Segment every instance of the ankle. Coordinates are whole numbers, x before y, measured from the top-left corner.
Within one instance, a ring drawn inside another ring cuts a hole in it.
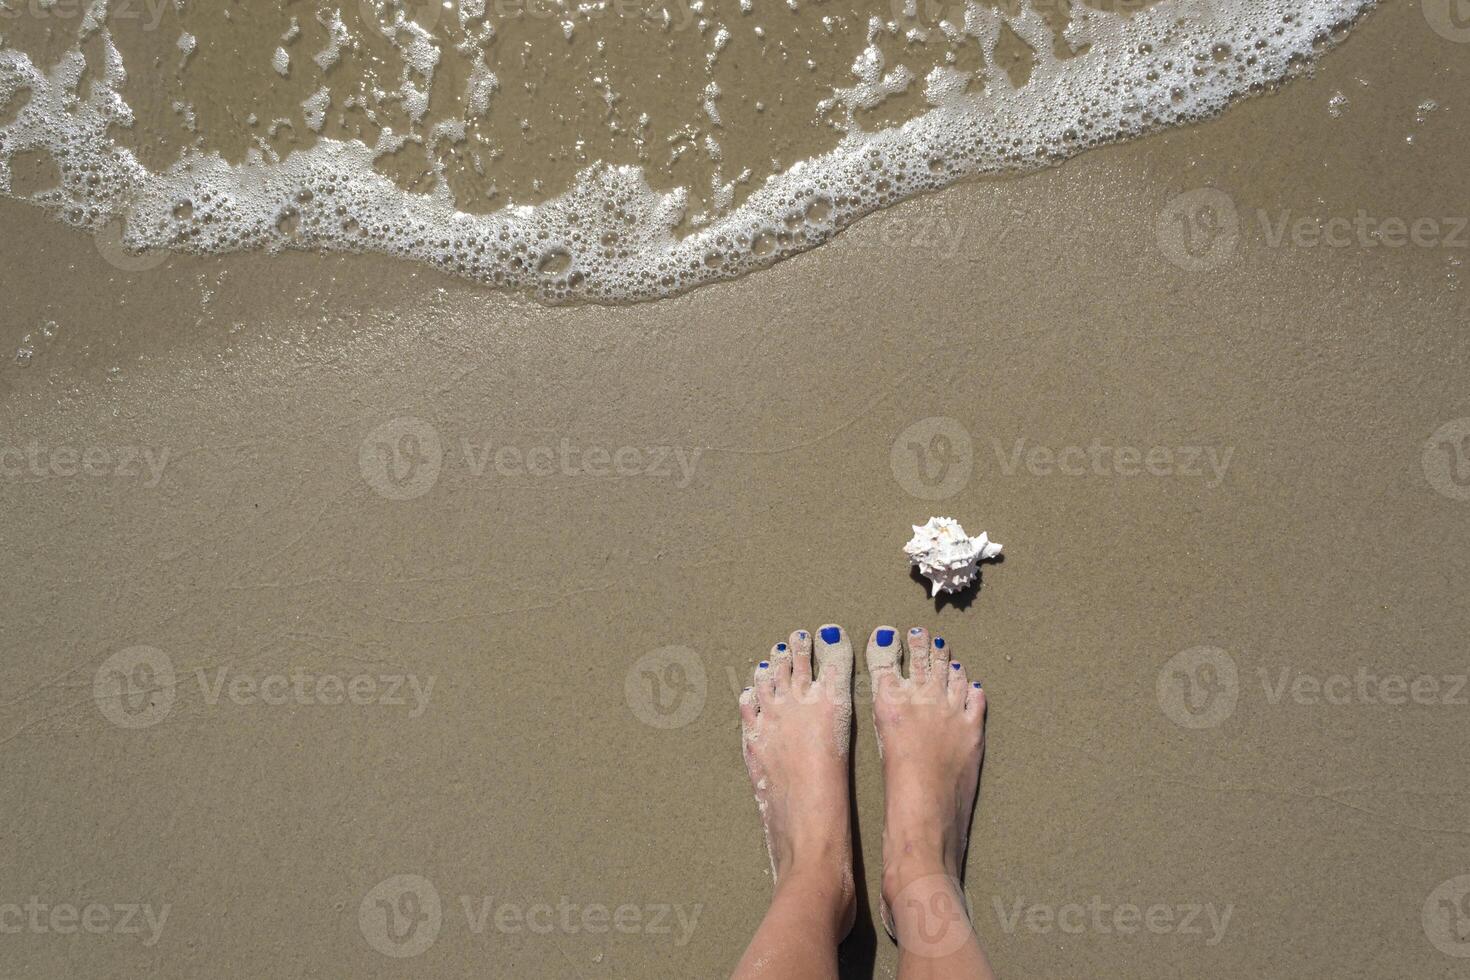
[[[845,937],[854,924],[856,912],[856,889],[850,867],[835,867],[824,864],[804,864],[782,871],[777,883],[773,903],[789,903],[792,908],[801,910],[800,914],[812,916],[819,925],[830,929],[838,940]]]
[[[884,899],[891,904],[896,896],[915,882],[928,877],[941,876],[958,882],[961,871],[950,849],[935,841],[897,840],[885,838],[883,852],[884,857],[881,889]]]

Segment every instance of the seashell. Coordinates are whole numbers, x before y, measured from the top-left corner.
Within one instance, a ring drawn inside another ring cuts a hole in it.
[[[913,526],[914,536],[903,548],[909,560],[931,583],[931,597],[944,593],[957,593],[973,583],[978,574],[978,563],[999,556],[1003,545],[989,541],[986,532],[971,538],[957,521],[948,517],[931,517],[926,524]]]

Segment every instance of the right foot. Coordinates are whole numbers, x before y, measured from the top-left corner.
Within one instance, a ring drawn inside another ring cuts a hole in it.
[[[907,928],[926,931],[924,935],[904,936],[907,906],[931,912],[935,886],[962,902],[959,886],[984,749],[985,695],[978,682],[970,682],[962,665],[951,661],[945,640],[916,627],[905,636],[909,677],[901,675],[899,634],[887,626],[874,631],[866,652],[874,694],[874,720],[885,777],[885,826],[883,838],[883,918],[901,945],[935,941],[925,925],[914,919]]]
[[[777,889],[797,881],[832,912],[831,925],[843,936],[852,927],[855,911],[849,802],[849,751],[852,711],[853,656],[848,639],[839,626],[822,626],[815,638],[815,674],[813,668],[814,638],[804,630],[793,632],[786,642],[777,644],[756,669],[753,686],[739,696],[743,750],[763,822]]]

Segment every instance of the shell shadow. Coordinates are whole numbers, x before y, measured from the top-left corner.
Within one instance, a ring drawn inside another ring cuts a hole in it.
[[[983,587],[984,580],[983,576],[986,566],[1003,564],[1007,556],[1003,553],[982,564],[978,569],[975,582],[969,587],[958,593],[941,593],[933,598],[935,613],[939,612],[948,606],[960,611],[967,610],[974,602]],[[916,566],[910,566],[910,578],[920,585],[927,595],[932,584],[923,575]]]

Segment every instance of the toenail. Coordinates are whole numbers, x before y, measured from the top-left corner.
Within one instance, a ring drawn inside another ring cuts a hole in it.
[[[776,644],[776,650],[779,652],[783,652],[787,650],[787,646],[784,642]]]
[[[961,669],[961,665],[958,663],[952,663],[951,666],[952,669],[957,671]]]
[[[923,632],[922,628],[916,627],[910,629],[910,635],[918,635]]]
[[[887,647],[892,644],[894,637],[894,631],[887,629],[881,629],[877,631],[876,638],[877,642],[880,647]]]
[[[945,647],[945,640],[941,637],[935,637],[934,644],[937,648],[942,649]]]
[[[972,685],[974,689],[981,689],[983,684],[979,681],[975,681]]]
[[[804,630],[796,632],[799,639],[803,639],[807,638],[808,634]]]
[[[829,644],[834,644],[840,641],[841,637],[841,631],[839,627],[829,626],[821,629],[821,637],[823,641]]]
[[[765,669],[769,667],[769,662],[763,661],[758,664],[759,669]]]

